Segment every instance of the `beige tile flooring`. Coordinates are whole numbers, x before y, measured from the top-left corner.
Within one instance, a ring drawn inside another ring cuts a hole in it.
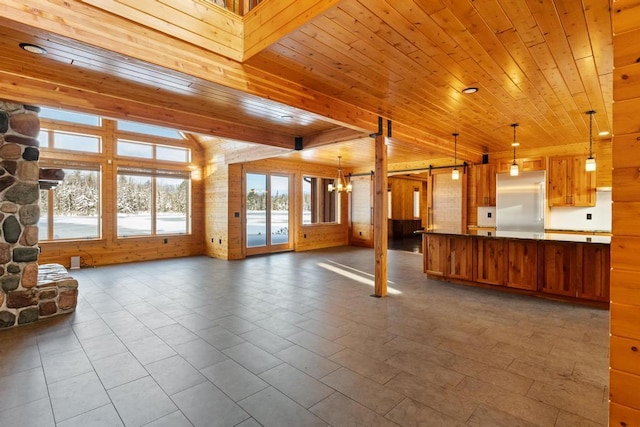
[[[389,281],[394,294],[384,299],[372,298],[373,253],[370,249],[337,248],[303,253],[284,253],[229,262],[198,257],[85,269],[73,273],[80,282],[80,301],[75,314],[0,332],[0,426],[230,426],[401,425],[448,426],[602,426],[607,425],[608,311],[427,280],[421,271],[421,254],[396,251],[389,252]]]

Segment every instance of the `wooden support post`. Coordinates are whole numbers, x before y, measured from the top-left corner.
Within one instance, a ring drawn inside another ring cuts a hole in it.
[[[375,164],[374,187],[374,207],[373,211],[375,267],[375,289],[374,296],[379,297],[383,297],[387,295],[387,274],[388,262],[387,258],[388,248],[388,222],[387,218],[388,208],[388,202],[387,151],[386,138],[382,133],[375,136]]]

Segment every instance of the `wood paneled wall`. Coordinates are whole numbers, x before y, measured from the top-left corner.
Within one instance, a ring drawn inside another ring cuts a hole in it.
[[[421,208],[423,204],[422,201],[426,201],[426,196],[422,190],[424,181],[407,177],[389,177],[389,187],[391,190],[392,196],[391,200],[392,204],[391,209],[391,219],[398,220],[410,220],[417,219],[413,217],[414,200],[414,191],[417,190],[420,192],[421,202]]]
[[[225,162],[224,155],[216,153],[209,149],[206,149],[204,155],[206,160],[203,170],[203,177],[205,190],[204,213],[204,241],[207,256],[223,259],[229,259],[229,226],[228,222],[229,190],[229,167]]]
[[[637,42],[640,38],[640,2],[631,0],[618,0],[613,15],[614,39],[614,77],[613,88],[614,98],[613,121],[614,130],[613,147],[613,194],[611,261],[610,375],[610,426],[627,426],[640,425],[640,267],[637,254],[640,250],[640,229],[637,222],[640,217],[640,117],[638,113],[640,107],[640,65],[637,61]],[[633,54],[629,51],[634,46]]]
[[[80,255],[82,266],[103,265],[198,255],[203,254],[204,203],[204,181],[198,177],[201,173],[200,166],[203,156],[202,150],[195,143],[189,142],[184,143],[192,149],[192,168],[194,176],[192,183],[192,232],[188,235],[163,235],[148,237],[117,238],[116,234],[116,189],[117,170],[118,164],[137,163],[118,158],[115,154],[116,134],[116,125],[114,121],[103,119],[102,128],[94,128],[94,134],[101,136],[103,143],[103,152],[99,154],[76,153],[68,151],[64,153],[41,148],[41,161],[46,162],[56,158],[58,162],[68,163],[92,161],[101,164],[101,208],[102,238],[93,240],[53,241],[40,241],[41,252],[38,263],[59,263],[70,268],[70,257]],[[52,130],[85,131],[82,127],[60,124],[42,119],[41,127]],[[172,168],[171,164],[157,163],[163,167]],[[146,142],[154,142],[155,138],[149,137]]]
[[[341,193],[340,223],[302,225],[302,176],[335,177],[336,168],[280,159],[271,159],[227,165],[224,156],[211,148],[205,152],[206,161],[205,174],[206,189],[205,216],[206,254],[212,257],[224,259],[242,259],[246,257],[245,243],[243,237],[245,222],[245,210],[242,186],[245,172],[288,174],[293,183],[293,250],[302,251],[344,245],[348,244],[348,194]]]

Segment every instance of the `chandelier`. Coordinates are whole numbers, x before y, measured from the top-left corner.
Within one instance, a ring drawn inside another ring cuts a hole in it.
[[[352,191],[352,186],[351,182],[347,182],[343,174],[341,167],[341,156],[338,156],[338,166],[336,178],[335,178],[333,183],[328,185],[328,191],[331,192],[335,191],[339,193],[345,191],[349,193]]]

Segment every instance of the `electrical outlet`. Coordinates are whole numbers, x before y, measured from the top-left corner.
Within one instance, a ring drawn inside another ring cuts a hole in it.
[[[222,239],[219,239],[219,244],[222,244]]]
[[[306,240],[307,236],[305,232],[304,235],[303,235]]]
[[[492,212],[487,212],[487,217],[490,218],[492,217]]]
[[[163,240],[164,244],[167,244],[168,243],[168,239],[166,238]]]
[[[592,220],[592,215],[591,213],[587,213],[586,215],[586,219],[588,220]]]
[[[235,218],[239,218],[240,217],[240,213],[238,212],[234,212],[234,216]]]
[[[211,243],[214,243],[214,238],[211,238]]]

